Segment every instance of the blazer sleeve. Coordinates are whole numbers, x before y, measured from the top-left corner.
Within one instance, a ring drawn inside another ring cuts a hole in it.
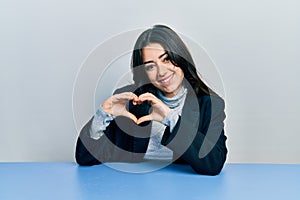
[[[110,141],[108,137],[109,137],[113,136],[110,134],[106,134],[106,133],[111,132],[112,132],[113,124],[109,125],[105,131],[105,134],[98,139],[95,139],[91,138],[90,133],[91,126],[93,119],[93,118],[88,121],[88,122],[81,130],[80,134],[77,140],[75,155],[76,162],[80,165],[87,166],[89,166],[99,164],[108,160],[110,160],[110,158],[113,152],[113,146]]]
[[[116,125],[115,120],[111,121],[104,131],[103,130],[104,134],[98,139],[92,139],[91,134],[92,123],[94,118],[94,115],[84,126],[81,130],[78,137],[76,145],[75,153],[75,157],[76,161],[79,165],[88,166],[99,164],[109,161],[113,161],[114,151],[114,144],[111,142],[115,142],[116,137],[115,136],[116,129]],[[117,89],[113,94],[124,92],[120,89]],[[127,88],[123,89],[125,92]]]
[[[104,134],[98,139],[93,139],[90,134],[93,120],[93,117],[89,120],[81,130],[78,138],[76,146],[75,155],[76,162],[80,165],[90,166],[106,162],[136,162],[141,160],[142,153],[146,151],[145,148],[148,140],[143,138],[139,139],[139,143],[134,141],[138,139],[135,139],[133,128],[139,128],[131,119],[124,117],[120,116],[113,119],[103,132]],[[137,106],[133,106],[132,101],[129,104],[129,110],[133,113],[138,117],[145,115],[149,113],[149,105],[145,102]],[[150,123],[149,122],[145,122],[140,125],[140,129],[138,129],[138,134],[145,132],[146,135],[150,134],[150,126],[146,126]],[[126,86],[123,88],[117,89],[113,94],[129,91],[133,91],[133,86]],[[126,133],[133,133],[130,135]],[[144,130],[144,125],[146,127]]]
[[[227,153],[226,142],[226,137],[224,133],[225,107],[224,101],[220,97],[208,96],[204,96],[199,99],[199,111],[183,111],[182,117],[180,117],[172,132],[166,131],[162,140],[162,144],[167,146],[172,149],[175,155],[180,154],[178,162],[182,162],[187,163],[199,174],[212,175],[216,175],[220,173],[225,162]],[[188,107],[190,104],[186,103]]]

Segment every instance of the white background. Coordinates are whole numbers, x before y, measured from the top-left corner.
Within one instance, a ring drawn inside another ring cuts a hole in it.
[[[1,0],[0,6],[0,161],[73,161],[76,139],[78,134],[73,120],[72,105],[72,94],[74,82],[81,65],[88,55],[96,46],[113,36],[125,31],[141,28],[147,28],[157,23],[167,24],[175,30],[193,39],[204,47],[217,66],[224,82],[226,101],[226,133],[228,140],[229,153],[227,162],[240,163],[300,163],[300,123],[299,119],[300,107],[300,82],[298,78],[300,71],[299,65],[300,61],[300,2],[296,0],[259,0],[247,1],[235,0],[221,1],[213,0],[207,1],[177,0],[167,1],[156,0],[148,1],[111,1],[37,0],[19,1],[13,0]]]

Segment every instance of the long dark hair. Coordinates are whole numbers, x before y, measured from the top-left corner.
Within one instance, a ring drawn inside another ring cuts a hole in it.
[[[131,65],[133,73],[133,79],[137,87],[142,87],[146,85],[148,90],[153,90],[154,86],[150,82],[145,71],[143,66],[142,49],[151,43],[159,43],[166,50],[173,65],[182,69],[185,78],[193,88],[196,94],[210,94],[211,90],[199,77],[193,60],[191,54],[182,40],[177,34],[177,33],[170,28],[164,25],[154,25],[153,28],[148,29],[141,34],[136,41],[132,55]]]

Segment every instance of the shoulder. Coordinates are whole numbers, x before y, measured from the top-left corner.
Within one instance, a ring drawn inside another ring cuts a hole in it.
[[[213,94],[214,95],[210,95],[204,94],[206,95],[199,95],[197,96],[199,104],[203,106],[204,105],[211,107],[213,107],[219,109],[224,109],[225,107],[225,102],[223,98],[217,95]]]
[[[192,110],[196,110],[200,111],[200,114],[203,115],[203,114],[208,116],[215,115],[224,115],[225,113],[225,102],[222,97],[219,96],[215,94],[210,94],[212,95],[206,94],[199,94],[197,95],[198,107],[194,107],[195,103],[196,100],[191,100],[185,104],[189,107],[192,107]],[[194,99],[196,98],[191,98]]]
[[[202,116],[206,116],[201,118],[207,123],[205,124],[211,124],[212,120],[214,123],[215,124],[221,122],[222,124],[226,117],[225,110],[225,104],[224,99],[217,95],[204,95],[199,97],[201,100],[200,102],[199,100],[200,114]],[[206,120],[205,119],[203,118],[206,118]]]

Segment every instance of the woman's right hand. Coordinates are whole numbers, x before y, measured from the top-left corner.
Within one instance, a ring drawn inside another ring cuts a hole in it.
[[[115,117],[118,116],[124,116],[129,118],[136,122],[137,120],[136,116],[129,112],[126,108],[126,104],[131,100],[133,101],[133,104],[137,104],[139,102],[138,98],[134,93],[130,92],[123,92],[125,93],[116,94],[107,99],[102,105],[103,110]]]

